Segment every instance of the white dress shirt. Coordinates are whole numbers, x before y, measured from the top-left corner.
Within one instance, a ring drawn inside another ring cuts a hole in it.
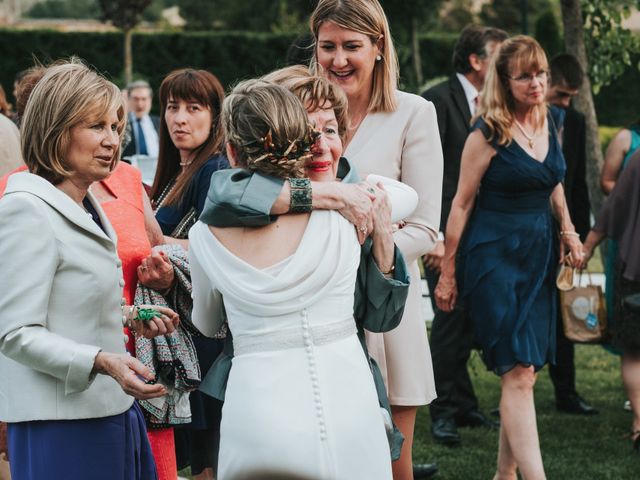
[[[462,86],[468,103],[471,115],[472,117],[475,113],[476,107],[476,99],[479,95],[478,91],[468,79],[463,75],[459,73],[455,73]]]

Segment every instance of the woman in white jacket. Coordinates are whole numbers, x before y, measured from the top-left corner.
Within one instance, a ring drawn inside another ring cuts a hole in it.
[[[157,478],[141,412],[132,398],[154,398],[167,392],[162,385],[144,383],[152,379],[149,370],[124,351],[123,324],[148,337],[172,331],[179,320],[171,310],[161,308],[159,314],[122,304],[123,272],[116,251],[116,234],[90,189],[92,183],[108,177],[119,159],[120,136],[126,123],[123,100],[117,87],[82,64],[73,61],[50,67],[35,87],[23,119],[22,152],[29,171],[11,175],[0,208],[0,324],[0,420],[7,422],[12,475],[15,480],[48,478],[121,480]]]

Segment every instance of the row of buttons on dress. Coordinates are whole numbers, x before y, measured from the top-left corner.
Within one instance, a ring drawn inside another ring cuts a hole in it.
[[[313,390],[314,400],[318,422],[321,440],[326,440],[326,428],[322,403],[320,393],[319,381],[315,359],[313,353],[313,345],[309,326],[307,309],[305,307],[301,312],[304,344],[307,355],[309,368],[309,372]]]

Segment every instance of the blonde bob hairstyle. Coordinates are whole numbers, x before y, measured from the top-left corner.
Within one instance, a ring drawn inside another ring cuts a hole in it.
[[[317,60],[318,38],[320,28],[324,22],[332,22],[342,28],[369,36],[373,45],[380,41],[381,47],[380,52],[381,60],[374,63],[372,93],[367,112],[391,112],[397,109],[396,92],[399,76],[398,58],[393,43],[387,18],[378,0],[320,0],[310,18],[310,28],[314,37],[314,49],[310,68],[313,73],[319,73],[320,67]]]
[[[117,132],[120,137],[126,125],[126,118],[124,100],[118,87],[85,65],[79,59],[73,58],[71,60],[55,64],[49,67],[35,86],[27,103],[21,125],[21,142],[23,157],[30,172],[44,178],[55,185],[70,177],[73,173],[66,163],[65,158],[71,142],[71,129],[81,123],[101,118],[112,111],[116,111],[118,120]],[[120,144],[115,149],[112,162],[111,171],[115,168],[120,156]]]
[[[511,76],[520,73],[533,73],[543,71],[548,72],[548,62],[544,51],[537,41],[530,36],[520,35],[508,39],[503,42],[494,56],[488,71],[479,107],[472,122],[481,117],[485,120],[490,134],[489,140],[497,139],[498,145],[509,145],[513,139],[510,130],[514,123],[514,112],[516,107],[510,86]],[[547,115],[546,101],[534,108],[533,124],[536,129],[542,128]]]
[[[284,178],[292,177],[299,178],[304,176],[304,164],[305,158],[302,147],[307,141],[311,132],[307,115],[300,100],[285,87],[259,79],[240,82],[224,100],[221,116],[226,141],[232,148],[237,163],[242,167],[252,171],[258,171],[268,175]]]
[[[348,113],[348,102],[343,90],[325,78],[311,73],[309,69],[302,65],[294,65],[277,70],[264,76],[263,80],[280,85],[286,88],[300,99],[307,112],[312,113],[318,110],[333,110],[338,124],[338,134],[343,141],[349,124]]]

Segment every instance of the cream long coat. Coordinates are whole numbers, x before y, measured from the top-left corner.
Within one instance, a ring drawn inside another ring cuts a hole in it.
[[[398,109],[389,113],[370,113],[365,117],[348,146],[344,154],[355,166],[363,178],[372,173],[396,179],[412,187],[419,195],[418,205],[413,214],[406,219],[406,225],[394,234],[394,241],[403,254],[409,267],[411,283],[404,315],[399,327],[389,332],[381,334],[367,333],[367,344],[370,352],[379,364],[387,385],[390,403],[399,406],[416,406],[430,403],[436,396],[431,357],[421,304],[421,289],[418,259],[433,248],[439,227],[443,173],[443,156],[437,124],[435,106],[418,95],[397,91]]]
[[[0,332],[0,420],[7,422],[95,418],[115,415],[125,411],[133,404],[133,398],[124,393],[115,380],[105,375],[91,376],[95,356],[100,350],[117,353],[125,353],[120,304],[123,284],[122,265],[116,254],[116,235],[98,203],[90,193],[89,198],[95,208],[108,235],[67,195],[39,176],[24,172],[11,175],[0,206]]]

